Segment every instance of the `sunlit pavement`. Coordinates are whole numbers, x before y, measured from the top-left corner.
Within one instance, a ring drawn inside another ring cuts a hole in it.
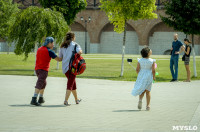
[[[200,81],[193,81],[190,83],[183,82],[165,83],[154,83],[152,89],[151,111],[146,111],[146,98],[143,99],[143,107],[141,111],[137,110],[138,97],[132,97],[131,92],[135,82],[101,80],[93,79],[77,79],[78,94],[82,101],[79,105],[76,105],[73,96],[71,95],[70,100],[71,106],[64,106],[63,104],[65,93],[67,80],[66,78],[48,77],[47,81],[47,85],[44,96],[46,101],[41,107],[31,106],[30,102],[34,92],[34,88],[37,78],[34,76],[20,76],[0,75],[0,124],[0,132],[25,132],[29,131],[46,132],[167,132],[179,129],[187,130],[188,129],[200,131]]]

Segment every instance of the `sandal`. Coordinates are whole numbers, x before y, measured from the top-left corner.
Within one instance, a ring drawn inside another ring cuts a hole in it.
[[[75,101],[77,105],[78,104],[80,103],[82,99],[79,99]]]
[[[139,101],[138,104],[138,109],[141,110],[142,108],[142,101]]]
[[[150,111],[150,106],[147,106],[146,109],[148,111]]]
[[[69,104],[68,101],[64,101],[64,105],[69,106],[71,105]]]

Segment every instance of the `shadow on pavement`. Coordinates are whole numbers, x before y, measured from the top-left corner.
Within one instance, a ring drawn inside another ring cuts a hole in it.
[[[51,108],[56,107],[67,107],[64,105],[46,105],[36,106],[28,104],[19,104],[15,105],[10,105],[8,106],[15,107],[47,107]]]
[[[28,104],[18,104],[16,105],[10,105],[8,106],[15,107],[30,107],[32,105]]]
[[[142,110],[140,110],[115,110],[112,112],[138,112]]]
[[[120,77],[111,77],[97,76],[78,76],[78,78],[82,78],[95,79],[115,79]]]
[[[64,105],[43,105],[39,107],[48,107],[50,108],[55,107],[68,107]]]

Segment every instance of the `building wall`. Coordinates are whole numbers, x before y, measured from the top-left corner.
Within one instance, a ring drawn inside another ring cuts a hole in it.
[[[0,52],[14,52],[15,46],[13,42],[11,45],[12,46],[8,46],[7,42],[3,41],[0,41]]]
[[[123,39],[123,34],[119,34],[115,32],[102,32],[101,37],[100,49],[99,53],[114,54],[120,54],[122,53]],[[139,48],[138,38],[136,32],[134,31],[127,31],[126,34],[125,52],[127,54],[138,54]]]
[[[86,41],[85,36],[86,34],[87,42],[87,53],[90,53],[90,37],[88,33],[89,32],[84,32],[87,31],[83,26],[84,25],[79,24],[81,23],[75,22],[70,26],[72,32],[74,32],[76,37],[76,40],[75,40],[81,47],[83,51],[84,54],[85,52],[85,39]]]
[[[119,34],[119,33],[114,32],[114,27],[113,25],[109,23],[110,24],[105,25],[103,29],[102,30],[101,34],[100,39],[99,53],[114,54],[120,54],[122,53],[122,49],[124,33]],[[133,28],[128,24],[127,23],[126,32],[125,50],[126,55],[127,54],[138,54],[139,47],[138,47],[139,45],[137,33],[136,33],[134,28]]]
[[[71,25],[71,30],[75,32],[76,36],[76,42],[80,44],[84,52],[85,50],[85,31],[87,31],[87,41],[88,53],[114,53],[121,54],[122,45],[123,37],[123,33],[119,34],[115,33],[105,13],[106,12],[101,11],[98,7],[92,7],[94,0],[88,0],[90,7],[78,13],[75,20],[74,24]],[[161,19],[160,19],[159,15],[166,16],[165,12],[161,6],[158,6],[156,13],[158,14],[158,19],[132,21],[134,20],[127,21],[128,27],[126,41],[126,54],[138,54],[142,47],[146,45],[150,46],[154,52],[152,54],[163,54],[170,46],[170,44],[173,40],[173,33],[178,32],[180,41],[181,39],[182,41],[185,36],[183,33],[176,31],[162,23]],[[195,36],[195,48],[197,55],[200,55],[199,44],[200,46],[200,36]],[[85,21],[80,21],[82,16],[86,21],[90,16],[91,20],[87,25],[87,28]],[[25,0],[24,3],[26,6],[27,2],[31,3],[31,0]],[[15,0],[15,2],[23,3],[21,0]],[[36,5],[39,6],[38,0],[36,0]],[[99,4],[99,0],[97,0],[97,5]],[[164,0],[158,1],[163,2]],[[190,40],[192,38],[189,36]]]
[[[163,23],[160,18],[159,15],[165,16],[164,10],[161,9],[156,11],[158,15],[158,19],[148,20],[142,20],[134,21],[132,20],[128,21],[128,25],[134,30],[130,30],[127,32],[126,51],[127,54],[138,54],[142,48],[143,47],[147,45],[148,46],[149,46],[155,50],[154,54],[158,54],[159,55],[164,54],[164,52],[168,49],[169,49],[168,43],[171,43],[173,40],[173,34],[178,32],[180,40],[184,39],[186,35],[185,34],[178,31],[174,31],[174,30]],[[110,24],[109,23],[108,19],[104,12],[103,12],[99,10],[86,10],[77,14],[76,22],[80,23],[83,27],[85,27],[83,22],[79,19],[83,16],[86,20],[89,16],[92,19],[89,24],[88,22],[87,29],[90,37],[91,53],[114,53],[121,54],[123,37],[123,32],[122,34],[118,34],[114,32],[113,28],[108,27],[106,26]],[[196,35],[195,40],[196,47],[199,47],[200,41],[200,37]],[[198,48],[194,50],[197,50],[196,54],[200,56],[200,52]],[[159,49],[161,50],[156,50],[157,47],[161,48]],[[105,32],[105,27],[107,27],[107,29]],[[113,51],[113,46],[115,49],[115,51]],[[190,35],[189,38],[191,39]]]
[[[85,32],[77,31],[73,31],[75,34],[76,38],[75,42],[79,44],[81,47],[83,51],[84,54],[85,52]],[[87,53],[90,53],[90,40],[88,32],[87,35],[88,36],[87,39]]]
[[[154,32],[153,36],[150,37],[149,42],[149,46],[152,50],[153,51],[152,54],[159,55],[163,55],[165,51],[170,50],[172,46],[173,38],[173,36],[175,32],[159,32]],[[179,39],[183,44],[183,41],[186,35],[184,33],[180,32],[176,32],[177,33],[178,33]]]

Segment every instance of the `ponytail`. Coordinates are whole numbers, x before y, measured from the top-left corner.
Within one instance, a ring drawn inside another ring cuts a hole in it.
[[[68,48],[68,47],[72,41],[75,36],[76,35],[72,32],[68,32],[66,35],[66,36],[63,43],[61,44],[60,48],[64,48],[62,47],[67,48]]]

